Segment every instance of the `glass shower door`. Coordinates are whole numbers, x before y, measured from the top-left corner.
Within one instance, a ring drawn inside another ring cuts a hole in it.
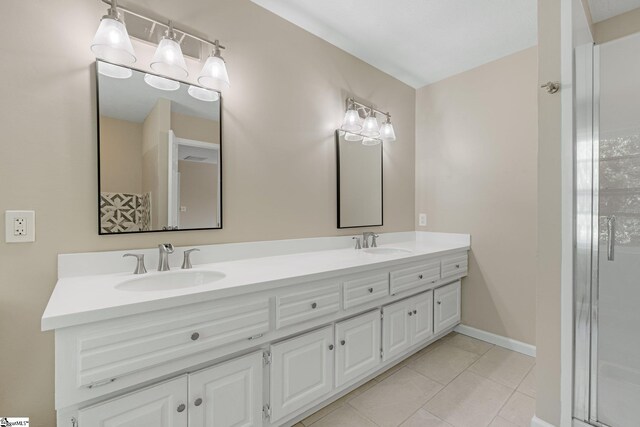
[[[597,286],[593,300],[596,322],[592,324],[591,420],[612,427],[640,427],[640,34],[597,46],[595,82],[599,87],[599,115],[594,117],[599,129],[597,180],[598,233]]]

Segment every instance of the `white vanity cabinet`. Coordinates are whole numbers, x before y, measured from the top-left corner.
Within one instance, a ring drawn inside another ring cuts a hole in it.
[[[263,362],[263,353],[259,351],[189,375],[189,427],[256,427],[262,425]]]
[[[382,338],[383,361],[391,360],[405,352],[408,349],[418,343],[426,340],[434,334],[433,325],[433,291],[428,291],[387,306],[383,307]]]
[[[381,319],[380,310],[376,310],[336,324],[335,328],[336,354],[335,375],[336,387],[351,383],[366,374],[373,371],[381,362],[380,356],[381,342]]]
[[[435,333],[438,333],[458,324],[461,317],[461,283],[458,281],[434,290],[434,298],[435,302],[434,309],[434,323]]]
[[[78,412],[78,425],[82,427],[134,427],[153,426],[188,427],[187,394],[187,376],[181,377],[149,387],[91,407],[83,409]]]
[[[333,327],[330,326],[272,345],[270,349],[271,366],[270,373],[270,396],[271,422],[275,423],[285,416],[329,394],[333,388],[334,356],[335,349]]]

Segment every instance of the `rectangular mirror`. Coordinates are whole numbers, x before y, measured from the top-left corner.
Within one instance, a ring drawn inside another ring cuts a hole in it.
[[[221,102],[219,92],[100,61],[97,61],[99,184],[99,234],[105,234],[222,228],[221,161]]]
[[[377,140],[370,141],[376,145],[365,145],[362,140],[348,141],[349,135],[353,135],[352,139],[358,139],[355,135],[336,130],[335,137],[336,137],[338,182],[338,228],[383,226],[383,181],[382,144]]]

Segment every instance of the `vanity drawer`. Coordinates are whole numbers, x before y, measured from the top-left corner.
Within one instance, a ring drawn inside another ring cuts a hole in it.
[[[464,254],[459,254],[447,256],[442,258],[441,263],[442,263],[441,270],[441,276],[443,279],[445,278],[457,276],[463,276],[467,275],[468,267],[468,256],[465,252]]]
[[[387,272],[364,277],[343,282],[343,308],[347,309],[371,302],[389,295],[389,276]]]
[[[307,321],[337,312],[340,308],[340,286],[338,282],[333,282],[290,291],[276,297],[276,328],[278,329]]]
[[[154,367],[198,353],[242,341],[251,341],[269,331],[269,298],[263,298],[246,301],[221,304],[203,303],[160,312],[156,312],[103,323],[93,327],[83,327],[76,337],[76,358],[77,383],[79,387],[95,387],[112,382],[118,378],[134,372]]]
[[[390,292],[393,295],[432,283],[436,283],[440,278],[440,260],[436,260],[414,265],[404,268],[391,271],[390,276]]]

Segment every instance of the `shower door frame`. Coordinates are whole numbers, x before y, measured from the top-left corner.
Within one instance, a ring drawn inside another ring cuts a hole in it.
[[[575,48],[575,97],[576,112],[575,121],[576,137],[574,157],[575,177],[574,199],[575,207],[574,282],[574,369],[573,418],[597,426],[607,427],[597,420],[597,384],[598,380],[597,361],[599,281],[598,272],[599,238],[599,111],[600,90],[599,46],[590,43]]]

